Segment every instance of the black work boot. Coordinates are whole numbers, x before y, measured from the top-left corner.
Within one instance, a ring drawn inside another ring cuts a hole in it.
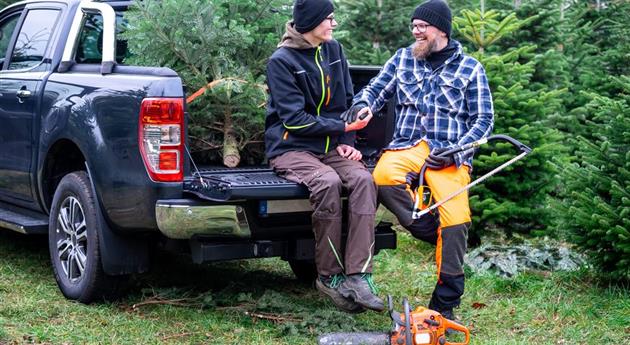
[[[366,310],[360,305],[342,296],[338,290],[339,286],[343,281],[343,275],[338,274],[331,276],[319,276],[316,280],[316,287],[318,291],[328,296],[339,309],[349,313],[361,313]]]
[[[439,312],[443,317],[451,321],[455,322],[459,324],[462,324],[461,320],[455,316],[453,309],[454,308],[447,308],[441,309],[436,307],[430,303],[429,305],[429,309]],[[450,329],[446,329],[446,334],[447,336],[451,336],[458,333],[458,332],[453,330],[449,328]]]
[[[370,274],[354,274],[347,277],[347,278],[339,287],[339,292],[342,296],[347,298],[368,309],[374,310],[379,312],[385,310],[384,301],[374,294],[373,289],[374,289]]]
[[[453,321],[459,323],[459,319],[457,319],[454,313],[453,309],[447,309],[445,310],[439,311],[440,314],[447,319],[451,321]]]

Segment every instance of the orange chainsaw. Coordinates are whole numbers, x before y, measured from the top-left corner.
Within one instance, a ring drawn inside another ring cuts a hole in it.
[[[391,296],[387,297],[390,316],[392,320],[392,328],[390,332],[386,333],[365,332],[349,333],[332,333],[323,335],[319,337],[319,345],[433,345],[468,345],[470,338],[470,332],[466,327],[456,322],[447,319],[437,312],[423,307],[418,307],[414,310],[410,307],[407,299],[403,298],[403,314],[393,310],[393,304]],[[447,331],[450,333],[461,333],[466,337],[463,343],[448,342],[447,338]]]

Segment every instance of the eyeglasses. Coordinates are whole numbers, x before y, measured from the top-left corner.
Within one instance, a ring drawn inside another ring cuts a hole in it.
[[[331,15],[329,16],[325,18],[324,17],[324,21],[328,20],[329,21],[331,26],[334,25],[333,22],[337,23],[336,22],[334,15]]]
[[[418,32],[422,33],[426,32],[427,28],[433,25],[428,24],[424,24],[422,23],[418,24],[410,23],[409,25],[409,29],[412,33],[416,28],[418,31]]]

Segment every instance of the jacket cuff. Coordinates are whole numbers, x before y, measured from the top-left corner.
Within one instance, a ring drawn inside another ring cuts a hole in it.
[[[348,145],[354,147],[356,136],[356,132],[352,131],[354,132],[347,132],[343,134],[339,137],[339,144],[343,144]]]

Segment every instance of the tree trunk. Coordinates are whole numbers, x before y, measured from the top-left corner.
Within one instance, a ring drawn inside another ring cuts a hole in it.
[[[240,158],[238,142],[232,126],[231,112],[231,108],[229,106],[225,113],[223,133],[224,134],[223,147],[223,164],[228,167],[233,168],[237,166],[240,162]]]
[[[383,0],[377,0],[377,9],[378,7],[377,14],[377,19],[378,23],[380,23],[382,19],[383,11]],[[374,37],[372,44],[373,49],[380,49],[381,39],[377,33]]]
[[[521,0],[514,0],[514,9],[517,10],[520,8],[521,4]]]
[[[480,45],[480,52],[482,53],[484,52],[485,42],[485,17],[486,13],[485,12],[485,0],[481,0],[480,4],[482,20],[484,21],[484,25],[481,27],[480,32],[480,36],[481,40]]]

